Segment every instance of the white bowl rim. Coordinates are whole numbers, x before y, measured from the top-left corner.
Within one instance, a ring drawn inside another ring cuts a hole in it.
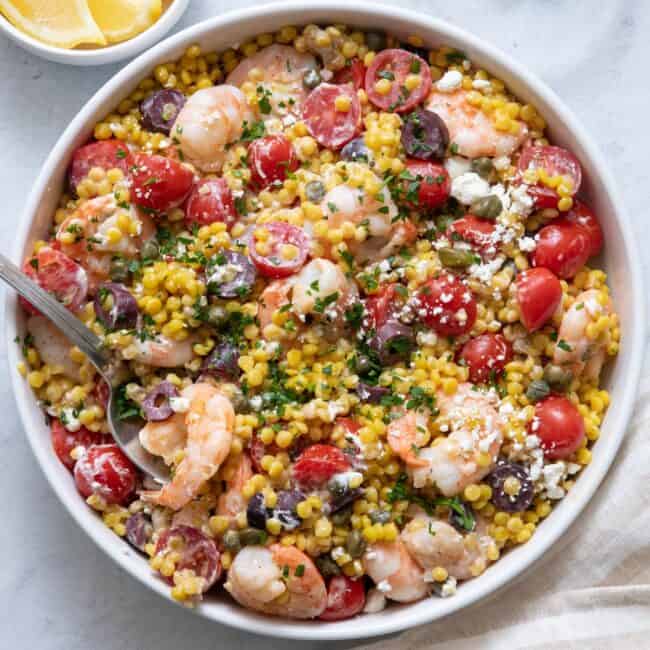
[[[198,23],[167,39],[133,61],[109,80],[76,115],[59,139],[46,160],[29,196],[13,249],[12,259],[19,265],[33,217],[37,211],[39,200],[70,144],[84,129],[89,117],[100,104],[109,100],[136,71],[143,75],[161,55],[192,43],[206,33],[226,28],[246,19],[284,16],[287,24],[300,24],[318,14],[346,15],[354,12],[380,24],[390,25],[392,19],[410,22],[415,28],[419,25],[445,33],[452,41],[461,42],[495,64],[507,70],[548,104],[572,133],[595,168],[604,192],[618,208],[613,218],[620,226],[624,247],[630,264],[629,291],[635,306],[631,327],[632,339],[624,342],[633,350],[643,351],[645,331],[645,300],[641,285],[642,275],[639,254],[623,201],[602,156],[575,116],[544,83],[505,54],[482,39],[442,20],[412,11],[360,0],[352,6],[344,0],[312,0],[307,7],[302,1],[290,0],[281,4],[267,4],[235,11]],[[194,612],[207,618],[249,632],[284,638],[311,640],[336,640],[371,637],[392,633],[436,620],[493,595],[528,569],[557,542],[587,505],[609,469],[620,446],[633,409],[643,354],[631,355],[625,374],[626,384],[629,388],[618,402],[616,411],[619,427],[603,442],[589,467],[590,481],[583,477],[565,500],[565,507],[559,508],[545,521],[546,535],[539,542],[537,535],[496,564],[501,570],[465,584],[453,598],[437,600],[434,613],[422,607],[412,611],[419,603],[391,608],[383,615],[366,616],[367,624],[359,624],[363,619],[351,619],[334,623],[292,621],[262,616],[236,606],[224,609],[199,606]],[[171,601],[168,586],[150,573],[144,561],[138,558],[145,568],[138,567],[124,549],[124,543],[115,538],[86,508],[80,507],[80,502],[68,499],[58,476],[49,461],[52,451],[39,441],[37,433],[27,423],[36,422],[36,415],[28,403],[25,381],[15,368],[19,360],[17,345],[11,345],[17,333],[17,301],[13,293],[6,292],[6,343],[13,391],[21,418],[34,453],[50,484],[73,518],[98,545],[123,568],[164,598]]]
[[[57,63],[80,66],[104,65],[114,63],[133,56],[157,43],[171,30],[181,17],[188,7],[190,0],[174,0],[157,21],[139,35],[122,42],[92,49],[66,49],[50,45],[39,40],[15,27],[4,15],[0,15],[0,30],[18,45],[38,56]]]

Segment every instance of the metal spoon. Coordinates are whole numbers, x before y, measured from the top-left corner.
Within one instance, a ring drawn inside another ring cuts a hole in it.
[[[109,387],[107,419],[111,433],[116,443],[137,466],[160,484],[170,481],[169,469],[160,458],[149,454],[140,444],[138,434],[143,425],[140,419],[119,419],[115,388],[126,379],[124,363],[115,359],[104,347],[100,339],[67,309],[50,294],[24,274],[9,260],[0,253],[0,277],[47,318],[75,345],[84,353],[105,381]]]

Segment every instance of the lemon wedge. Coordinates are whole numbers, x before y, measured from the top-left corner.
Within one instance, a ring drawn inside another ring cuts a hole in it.
[[[60,48],[71,49],[80,44],[97,45],[105,45],[107,41],[91,15],[88,5],[86,0],[0,0],[0,12],[17,28],[40,41]]]
[[[88,5],[94,19],[109,43],[115,43],[127,40],[143,32],[157,21],[162,12],[162,0],[88,0]]]

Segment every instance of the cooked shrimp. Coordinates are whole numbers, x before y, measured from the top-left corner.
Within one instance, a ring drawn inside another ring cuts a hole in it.
[[[141,493],[142,499],[177,510],[189,503],[198,493],[202,485],[214,475],[230,452],[235,415],[231,402],[211,384],[198,383],[184,388],[182,395],[190,400],[190,405],[184,419],[186,431],[185,455],[176,468],[171,481],[158,491],[146,491]],[[162,442],[148,448],[145,443],[151,443],[151,435],[141,439],[142,446],[153,454],[157,448],[168,448],[167,442]],[[177,431],[171,435],[176,436]]]
[[[468,158],[510,156],[525,141],[528,132],[525,124],[519,123],[519,133],[515,135],[497,130],[492,122],[490,117],[481,110],[471,105],[467,100],[467,90],[458,90],[451,93],[438,91],[434,89],[429,96],[427,102],[427,109],[436,113],[443,119],[449,131],[450,141],[456,144],[460,155]]]
[[[70,354],[72,346],[68,339],[58,330],[50,320],[40,315],[33,315],[27,321],[27,330],[32,337],[35,346],[43,362],[52,367],[59,367],[65,376],[77,383],[81,383],[80,372],[80,365],[71,359]]]
[[[363,556],[363,563],[365,571],[375,582],[386,598],[400,602],[411,602],[420,599],[429,592],[430,585],[424,581],[424,573],[421,567],[417,564],[400,539],[394,542],[382,542],[370,545]]]
[[[175,413],[166,420],[147,422],[144,427],[140,430],[139,439],[142,446],[150,453],[156,456],[162,457],[164,461],[167,465],[171,465],[175,457],[185,446],[187,439],[187,429],[185,423],[185,414],[181,413]]]
[[[110,263],[113,256],[118,255],[128,258],[137,257],[144,242],[154,236],[156,229],[151,217],[139,211],[133,206],[127,209],[119,207],[113,195],[105,195],[84,201],[71,215],[60,224],[55,237],[61,245],[62,252],[81,263],[87,271],[91,291],[101,282],[109,277]],[[118,225],[125,215],[130,221],[129,233],[125,233]],[[118,230],[122,235],[114,241],[110,235],[112,230]]]
[[[270,283],[261,295],[258,317],[262,331],[271,321],[274,313],[286,305],[290,305],[290,312],[296,315],[300,321],[305,322],[307,315],[325,316],[331,322],[357,295],[356,285],[348,280],[339,266],[324,258],[317,258],[308,263],[296,275]]]
[[[359,263],[381,261],[405,245],[412,242],[417,234],[415,227],[411,222],[395,221],[398,210],[388,190],[381,190],[381,197],[371,196],[361,188],[354,188],[346,184],[341,184],[336,186],[326,194],[321,203],[321,208],[326,215],[329,228],[337,229],[347,222],[357,226],[363,224],[367,231],[367,238],[362,242],[353,241],[348,242],[349,250]],[[325,239],[323,243],[327,246],[329,242]]]
[[[584,291],[576,296],[575,301],[564,315],[558,333],[558,343],[555,348],[553,362],[570,370],[574,377],[581,376],[588,380],[598,379],[606,354],[606,344],[602,337],[591,339],[587,336],[587,327],[592,323],[596,323],[601,317],[609,315],[612,311],[612,305],[609,299],[604,306],[599,300],[600,292],[592,289]]]
[[[219,497],[217,508],[219,515],[225,516],[233,518],[241,512],[245,511],[247,502],[241,491],[245,484],[253,475],[251,460],[248,454],[242,453],[237,457],[237,461],[231,477],[226,482],[226,491],[222,493]]]
[[[260,546],[248,546],[241,550],[236,556],[228,572],[227,580],[224,586],[238,603],[245,607],[268,614],[299,619],[308,619],[317,617],[323,612],[327,604],[327,590],[322,576],[309,557],[294,546],[285,546],[274,544],[268,548]]]
[[[471,384],[466,383],[460,385],[454,395],[450,396],[440,393],[437,402],[441,417],[447,420],[452,430],[448,436],[437,438],[431,446],[420,449],[417,455],[417,461],[426,461],[426,465],[411,464],[410,471],[414,487],[420,488],[430,483],[436,485],[445,496],[453,496],[463,491],[466,486],[481,479],[490,471],[496,462],[503,438],[504,423],[493,405],[494,398],[487,394],[474,390]]]
[[[191,336],[181,341],[176,341],[160,335],[155,338],[143,341],[139,340],[134,341],[136,352],[134,358],[135,361],[155,367],[170,368],[180,367],[192,360],[193,356],[193,345],[195,341]]]
[[[392,421],[389,425],[387,431],[387,440],[392,450],[410,467],[428,467],[428,461],[418,457],[419,449],[429,441],[429,433],[427,428],[428,418],[425,414],[409,410],[405,415]]]
[[[253,115],[243,93],[233,85],[220,85],[196,91],[187,101],[179,113],[171,130],[171,135],[183,154],[183,158],[205,172],[215,172],[220,170],[225,160],[227,145],[238,140],[242,133],[244,122],[252,122]]]
[[[266,98],[270,106],[270,111],[259,111],[259,118],[264,120],[291,115],[298,116],[301,112],[301,106],[308,93],[303,83],[303,77],[307,71],[317,68],[316,59],[310,54],[299,53],[292,47],[275,44],[261,50],[253,56],[245,58],[227,77],[226,83],[241,88],[247,82],[255,85],[258,99]]]
[[[495,541],[485,533],[483,523],[478,524],[476,531],[463,535],[447,522],[421,514],[410,521],[401,532],[400,537],[411,556],[422,568],[429,571],[437,567],[443,567],[453,577],[459,580],[469,579],[482,573],[488,563],[488,549]]]

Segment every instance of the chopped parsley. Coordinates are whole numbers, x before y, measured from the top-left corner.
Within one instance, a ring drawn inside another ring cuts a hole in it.
[[[242,126],[243,126],[241,141],[249,141],[249,142],[262,137],[265,135],[265,125],[263,121],[257,121],[249,124],[247,121],[244,121]]]

